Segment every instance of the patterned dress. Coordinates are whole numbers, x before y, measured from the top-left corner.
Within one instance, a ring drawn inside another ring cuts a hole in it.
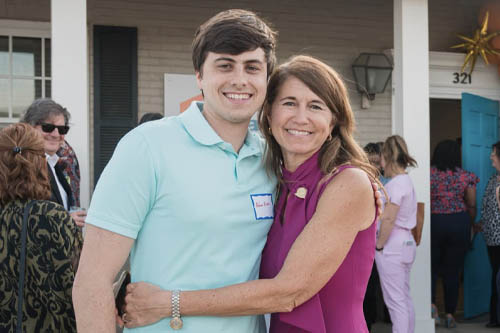
[[[496,198],[496,187],[500,186],[500,182],[498,180],[497,176],[499,175],[495,174],[490,177],[483,196],[482,202],[481,219],[483,222],[483,232],[486,243],[489,246],[500,246],[500,212]]]
[[[464,200],[466,188],[475,187],[479,180],[479,179],[474,173],[458,168],[453,171],[449,170],[443,171],[439,170],[435,167],[431,167],[431,214],[450,214],[468,211]]]
[[[28,218],[26,263],[23,310],[23,332],[76,332],[76,325],[71,294],[76,265],[82,240],[76,226],[62,206],[50,201],[37,201],[32,207]],[[14,200],[0,207],[0,332],[14,332],[17,324],[18,287],[22,222],[24,209],[29,201]]]

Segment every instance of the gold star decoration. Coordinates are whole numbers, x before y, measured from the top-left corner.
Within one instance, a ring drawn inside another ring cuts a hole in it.
[[[470,70],[469,74],[471,74],[474,69],[476,61],[478,56],[481,55],[486,64],[490,64],[487,59],[487,55],[500,55],[500,53],[498,50],[494,49],[488,44],[491,39],[495,37],[500,35],[500,31],[494,32],[487,34],[488,21],[489,17],[489,12],[487,11],[484,19],[481,28],[476,30],[474,36],[470,38],[459,34],[456,35],[466,42],[452,46],[450,48],[464,48],[467,52],[464,63],[461,69],[462,73],[470,62]]]

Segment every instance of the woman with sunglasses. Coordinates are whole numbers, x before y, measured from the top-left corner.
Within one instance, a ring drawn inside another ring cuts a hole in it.
[[[74,204],[74,200],[68,179],[64,176],[62,168],[58,162],[60,157],[56,154],[65,141],[64,139],[69,130],[69,125],[70,114],[64,107],[52,100],[46,98],[36,100],[29,106],[20,122],[28,123],[41,133],[44,140],[44,146],[49,174],[51,189],[51,200],[60,204],[68,211]],[[72,218],[79,227],[83,227],[85,222],[86,213],[83,211],[76,211],[71,213]]]

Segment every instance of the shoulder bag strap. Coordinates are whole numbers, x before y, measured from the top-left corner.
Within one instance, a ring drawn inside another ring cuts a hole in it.
[[[30,210],[33,205],[36,201],[32,201],[27,204],[24,210],[23,217],[22,229],[21,234],[21,245],[20,268],[19,276],[18,297],[17,322],[16,333],[22,333],[23,310],[24,290],[25,266],[26,258],[27,226],[28,218]]]

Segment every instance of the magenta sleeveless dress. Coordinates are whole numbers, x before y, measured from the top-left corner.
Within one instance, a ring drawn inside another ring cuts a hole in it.
[[[363,301],[374,259],[376,236],[376,225],[375,220],[370,227],[358,233],[345,259],[336,272],[322,289],[308,301],[288,313],[275,313],[271,315],[270,333],[300,333],[304,332],[319,333],[359,333],[368,332],[363,312]],[[283,174],[286,184],[282,190],[282,194],[275,206],[275,219],[268,235],[268,239],[263,252],[260,272],[261,278],[274,278],[280,270],[293,243],[315,212],[318,201],[327,184],[339,173],[351,166],[341,166],[336,174],[318,186],[319,181],[324,177],[318,165],[318,152],[304,163],[293,173],[283,169]],[[294,195],[299,187],[307,188],[307,193],[304,199],[298,197]],[[285,199],[289,193],[288,200],[285,208]]]

